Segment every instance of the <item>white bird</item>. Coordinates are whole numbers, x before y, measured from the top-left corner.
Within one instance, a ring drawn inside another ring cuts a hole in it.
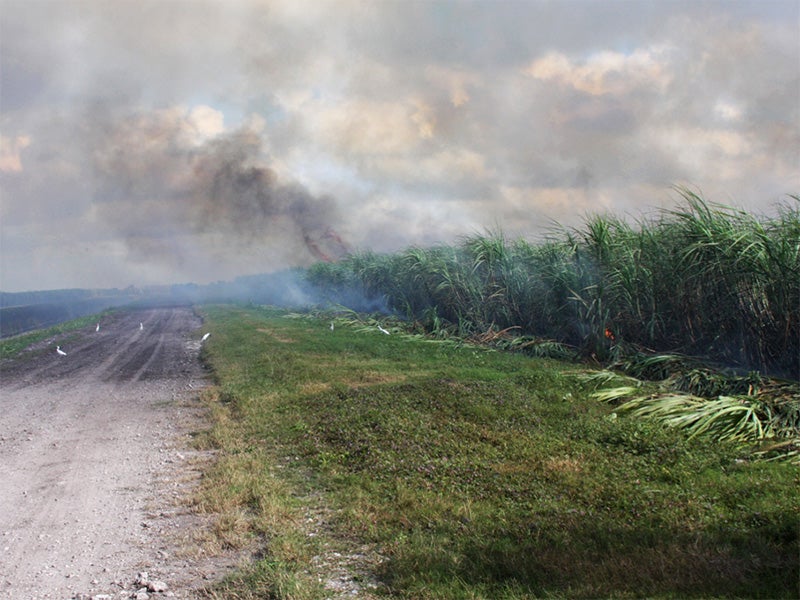
[[[99,332],[100,328],[100,324],[98,323],[96,327],[96,332]]]
[[[383,333],[387,335],[390,335],[390,332],[385,329],[379,325],[378,324],[378,329]]]
[[[140,322],[140,328],[138,329],[143,330],[143,323]]]
[[[201,342],[207,341],[206,340],[210,337],[210,333],[207,333],[202,337]]]
[[[68,354],[62,350],[61,350],[60,346],[61,345],[57,346],[57,353],[62,356],[66,356]]]
[[[330,330],[333,331],[334,331],[334,324],[332,321],[330,325]]]

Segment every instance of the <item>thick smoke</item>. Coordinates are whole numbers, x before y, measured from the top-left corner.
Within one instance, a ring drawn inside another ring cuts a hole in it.
[[[797,25],[800,5],[794,1],[558,2],[283,2],[276,0],[122,0],[0,1],[0,289],[13,290],[224,280],[332,258],[345,251],[335,231],[358,247],[383,252],[456,241],[463,235],[493,227],[530,240],[545,236],[552,222],[578,227],[586,213],[608,211],[629,221],[674,203],[673,184],[695,188],[704,198],[765,213],[787,193],[797,193],[800,131]]]
[[[337,204],[332,197],[314,195],[298,183],[281,176],[269,164],[261,134],[253,125],[227,133],[199,120],[195,114],[175,109],[130,116],[94,128],[91,151],[93,170],[97,181],[95,207],[100,219],[124,237],[133,258],[181,267],[196,259],[231,260],[233,255],[249,261],[257,254],[265,267],[306,265],[314,260],[335,260],[347,252],[347,247],[334,232],[339,220]]]

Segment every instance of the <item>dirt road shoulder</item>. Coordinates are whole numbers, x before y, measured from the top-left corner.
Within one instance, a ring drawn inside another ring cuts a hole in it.
[[[232,564],[235,557],[209,557],[191,547],[205,519],[187,504],[201,471],[214,456],[192,449],[191,433],[204,426],[204,412],[198,396],[206,380],[199,362],[201,323],[189,307],[117,312],[97,327],[43,342],[0,370],[0,426],[0,520],[0,598],[88,598],[104,594],[121,599],[148,585],[138,574],[147,572],[149,582],[163,581],[169,596],[194,599],[196,590],[222,575]]]

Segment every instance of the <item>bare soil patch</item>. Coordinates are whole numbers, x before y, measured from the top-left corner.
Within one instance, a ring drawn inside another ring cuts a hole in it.
[[[140,572],[167,584],[168,591],[150,595],[195,598],[198,590],[223,574],[238,560],[235,556],[208,556],[192,543],[207,518],[193,512],[186,501],[211,455],[191,449],[191,432],[204,425],[204,414],[198,395],[206,380],[198,358],[201,320],[187,307],[118,311],[95,326],[36,343],[17,358],[0,363],[0,573],[0,599],[87,598],[105,594],[115,598],[129,597],[143,585],[135,583]],[[57,354],[58,345],[67,355]]]

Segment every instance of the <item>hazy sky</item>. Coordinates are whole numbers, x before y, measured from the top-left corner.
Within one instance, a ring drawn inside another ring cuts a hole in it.
[[[333,231],[351,248],[385,251],[454,240],[491,229],[535,240],[555,222],[578,226],[587,213],[607,211],[636,220],[678,200],[672,186],[685,184],[712,200],[767,214],[800,188],[800,4],[798,0],[525,1],[129,0],[0,0],[0,291],[212,281],[313,262],[322,253],[335,254],[342,248]]]

